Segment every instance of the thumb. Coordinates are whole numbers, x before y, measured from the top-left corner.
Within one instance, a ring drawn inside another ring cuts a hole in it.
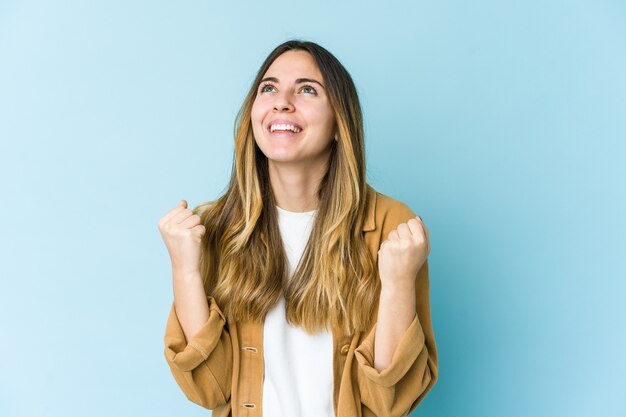
[[[183,199],[182,199],[179,204],[179,206],[183,206],[181,207],[187,208],[187,201]]]

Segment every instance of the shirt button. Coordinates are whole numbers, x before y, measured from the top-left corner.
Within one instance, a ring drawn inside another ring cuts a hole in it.
[[[244,350],[252,352],[257,353],[257,348],[250,346],[245,346],[247,347],[242,347],[242,350]]]
[[[340,352],[342,355],[346,355],[348,353],[350,345],[348,344],[346,344],[342,346]]]

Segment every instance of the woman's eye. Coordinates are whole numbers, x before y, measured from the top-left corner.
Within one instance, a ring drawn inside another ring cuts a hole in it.
[[[274,86],[270,84],[266,84],[261,87],[261,92],[263,92],[267,91],[266,88],[267,87],[271,87],[273,88]]]
[[[301,88],[303,89],[310,89],[313,94],[316,94],[316,90],[311,86],[310,85],[306,85]]]

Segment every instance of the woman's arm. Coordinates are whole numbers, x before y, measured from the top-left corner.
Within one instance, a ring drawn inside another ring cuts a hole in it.
[[[396,342],[390,363],[381,371],[375,368],[375,348],[379,324],[382,328],[383,324],[377,322],[355,350],[355,354],[358,364],[357,380],[363,406],[363,417],[401,417],[406,416],[416,408],[438,380],[438,359],[431,319],[429,297],[429,284],[428,261],[426,261],[417,274],[415,291],[412,295],[416,298],[416,312],[409,325]],[[379,317],[391,317],[393,311],[384,304],[391,305],[394,300],[386,303],[382,299],[379,308]],[[381,329],[381,334],[391,334],[392,332]],[[391,343],[382,341],[386,345]]]
[[[173,270],[173,288],[175,309],[186,339],[191,340],[194,335],[200,330],[207,321],[209,317],[209,306],[207,301],[202,279],[200,272],[186,272]]]
[[[209,409],[214,409],[226,405],[230,401],[233,364],[232,343],[225,317],[212,296],[207,298],[200,274],[182,274],[174,273],[174,290],[175,300],[171,307],[164,338],[165,346],[165,358],[176,381],[188,400]]]
[[[381,372],[388,367],[392,360],[393,355],[397,348],[402,337],[406,332],[416,315],[415,285],[413,283],[412,288],[403,289],[396,287],[382,288],[379,300],[379,307],[375,337],[375,359],[374,366],[377,371]]]

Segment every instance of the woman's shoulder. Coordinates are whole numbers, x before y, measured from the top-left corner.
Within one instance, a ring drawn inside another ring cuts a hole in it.
[[[408,220],[417,216],[413,210],[408,204],[401,200],[383,193],[370,186],[371,190],[375,194],[374,211],[373,209],[375,219],[376,229],[393,230],[401,223],[407,222]]]

